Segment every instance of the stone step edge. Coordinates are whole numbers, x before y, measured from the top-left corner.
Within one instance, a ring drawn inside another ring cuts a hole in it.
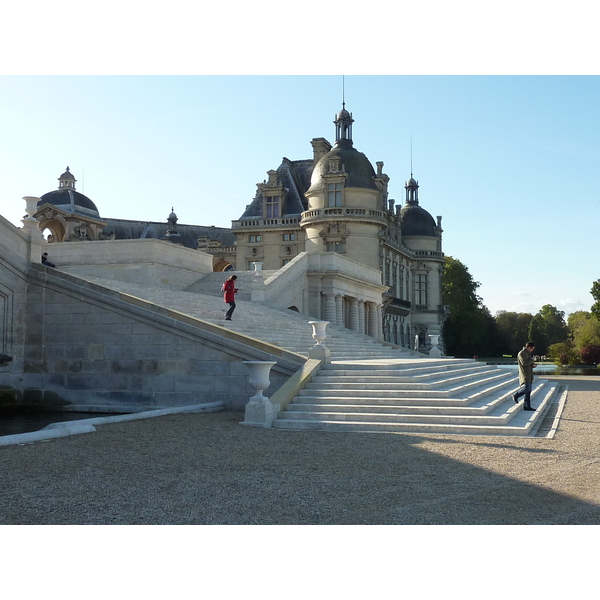
[[[542,419],[553,397],[559,388],[559,385],[552,385],[535,412],[531,413],[523,426],[491,425],[464,425],[409,423],[385,423],[330,421],[311,421],[276,419],[273,423],[273,427],[279,429],[334,431],[348,431],[369,433],[386,432],[394,432],[422,434],[435,434],[497,436],[529,436],[536,426]]]

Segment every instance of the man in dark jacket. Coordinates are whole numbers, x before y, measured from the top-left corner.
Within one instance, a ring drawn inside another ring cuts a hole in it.
[[[48,260],[48,254],[49,253],[45,252],[42,254],[41,263],[44,265],[50,267],[55,267],[55,265]]]
[[[517,403],[520,396],[525,396],[524,401],[524,411],[534,411],[530,404],[530,397],[532,389],[533,377],[533,369],[537,366],[534,362],[532,355],[536,345],[530,340],[523,349],[518,353],[519,379],[520,388],[513,395],[513,400]]]

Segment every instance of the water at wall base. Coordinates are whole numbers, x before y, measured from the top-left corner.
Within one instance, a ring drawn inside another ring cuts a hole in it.
[[[0,436],[28,433],[41,430],[49,424],[67,421],[71,421],[106,416],[114,416],[116,413],[100,413],[80,412],[58,411],[43,411],[11,406],[13,407],[0,407]]]

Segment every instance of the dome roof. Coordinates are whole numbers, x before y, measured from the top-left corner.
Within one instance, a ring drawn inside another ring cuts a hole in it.
[[[75,177],[74,177],[70,171],[70,168],[67,166],[65,173],[64,173],[60,176],[59,180],[67,179],[69,180],[76,181]]]
[[[436,237],[436,223],[432,216],[425,210],[417,204],[406,204],[401,210],[400,215],[402,220],[401,231],[402,236],[427,236]]]
[[[338,114],[337,116],[337,120],[342,120],[342,119],[346,120],[350,120],[352,118],[350,113],[344,108],[342,108]]]
[[[95,204],[86,196],[71,188],[62,188],[42,195],[38,203],[38,207],[48,203],[66,211],[99,218],[99,213]]]
[[[75,186],[76,179],[70,171],[68,165],[65,172],[59,178],[59,189],[42,195],[37,207],[40,207],[45,204],[50,204],[67,212],[91,217],[100,218],[98,210],[95,204],[86,196],[76,191]]]
[[[323,176],[329,173],[329,160],[338,157],[340,161],[339,167],[343,172],[347,173],[346,187],[352,187],[373,189],[377,189],[374,182],[375,172],[370,162],[366,156],[352,147],[347,147],[336,147],[322,157],[314,168],[311,179],[311,188],[318,186],[322,181]]]

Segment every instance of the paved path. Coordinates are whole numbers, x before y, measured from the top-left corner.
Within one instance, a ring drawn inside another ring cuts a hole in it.
[[[600,378],[553,378],[568,384],[570,392],[558,430],[554,439],[278,431],[239,426],[243,413],[180,414],[99,426],[96,432],[27,445],[0,447],[0,524],[600,524]]]

